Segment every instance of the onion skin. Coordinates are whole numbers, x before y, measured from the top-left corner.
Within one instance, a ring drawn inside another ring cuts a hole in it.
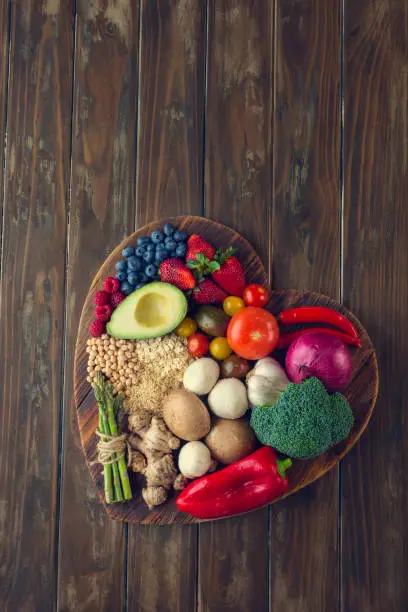
[[[344,390],[349,382],[352,371],[352,361],[350,352],[347,346],[338,338],[317,332],[311,332],[301,336],[291,344],[286,355],[285,366],[289,379],[295,383],[300,383],[307,378],[315,376],[321,380],[329,392],[335,392]]]

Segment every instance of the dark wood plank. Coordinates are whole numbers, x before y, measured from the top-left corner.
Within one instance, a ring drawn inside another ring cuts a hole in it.
[[[205,80],[204,59],[204,3],[199,0],[143,0],[142,19],[140,107],[140,130],[137,173],[138,193],[138,225],[170,215],[185,214],[200,214],[203,184],[202,170],[203,160],[203,113]],[[175,527],[133,526],[129,528],[128,609],[143,612],[184,610],[194,612],[196,597],[195,592],[197,528],[193,526]],[[146,558],[152,560],[149,567],[141,562]]]
[[[314,289],[335,298],[339,297],[339,226],[340,116],[340,1],[317,0],[307,3],[277,0],[275,55],[276,69],[275,83],[274,160],[274,204],[272,228],[274,287]],[[270,519],[271,547],[270,576],[270,607],[275,612],[318,612],[338,610],[338,470],[334,469],[319,482],[284,502],[272,506]]]
[[[3,206],[3,176],[4,156],[6,117],[7,89],[8,73],[9,45],[9,13],[10,5],[8,0],[0,0],[0,74],[0,200]]]
[[[408,6],[405,0],[364,0],[357,2],[345,1],[345,43],[344,66],[345,71],[344,200],[345,233],[344,240],[344,294],[346,303],[361,317],[371,334],[378,352],[381,375],[381,396],[372,423],[360,445],[344,462],[343,478],[342,561],[342,611],[398,612],[408,609],[406,569],[408,565],[407,477],[408,451],[406,442],[408,435],[407,408],[408,384],[405,369],[408,352],[406,325],[408,243]]]
[[[268,209],[270,197],[272,83],[272,2],[259,3],[247,0],[218,0],[209,4],[208,43],[208,82],[206,119],[205,202],[207,215],[232,227],[248,238],[268,268]],[[231,610],[235,612],[251,610],[268,610],[268,510],[265,508],[249,515],[200,526],[199,553],[199,583],[198,608],[203,612]]]
[[[63,464],[60,533],[59,578],[59,610],[122,610],[124,604],[125,566],[125,526],[108,519],[87,470],[79,439],[74,398],[73,375],[74,348],[82,306],[94,274],[109,252],[134,226],[135,210],[134,165],[138,62],[138,2],[81,2],[77,19],[72,159],[71,202],[68,251],[65,365]]]
[[[37,3],[21,0],[12,3],[11,64],[8,103],[8,129],[6,158],[3,260],[1,289],[0,352],[1,410],[0,445],[0,539],[1,545],[0,588],[0,609],[12,612],[19,610],[56,610],[56,574],[59,443],[62,336],[64,316],[64,277],[71,113],[72,2],[65,2],[57,12],[52,3]]]

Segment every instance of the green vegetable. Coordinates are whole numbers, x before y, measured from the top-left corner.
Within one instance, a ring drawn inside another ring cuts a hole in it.
[[[307,459],[316,457],[345,438],[349,433],[354,421],[353,413],[346,399],[340,394],[329,395],[321,381],[316,378],[310,378],[299,384],[290,383],[273,406],[265,407],[255,407],[252,411],[250,424],[260,442],[265,445],[269,446],[290,457]]]
[[[94,378],[93,388],[99,409],[99,431],[107,436],[119,436],[116,420],[121,403],[116,396],[114,399],[112,385],[108,383],[100,373]],[[118,457],[116,453],[113,458],[113,462],[104,463],[104,478],[105,498],[107,503],[122,502],[132,498],[132,493],[129,480],[126,463],[124,457]]]

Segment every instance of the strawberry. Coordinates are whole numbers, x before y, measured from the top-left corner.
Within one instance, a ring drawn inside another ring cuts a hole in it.
[[[208,277],[198,284],[191,294],[192,300],[196,303],[201,304],[222,303],[227,296],[226,292],[211,280]]]
[[[104,334],[106,330],[106,326],[105,322],[104,322],[99,319],[95,319],[97,320],[94,320],[89,329],[91,336],[95,337],[99,337],[103,334]]]
[[[161,281],[174,285],[183,291],[192,290],[195,286],[195,279],[192,272],[188,269],[181,259],[175,258],[169,258],[161,263],[160,270]]]
[[[192,260],[196,260],[198,253],[206,257],[210,260],[212,260],[216,252],[214,247],[197,234],[192,234],[187,242],[187,253],[185,257],[186,261]]]
[[[108,304],[101,306],[97,306],[95,309],[95,314],[96,318],[100,320],[105,322],[109,320],[113,311],[113,307],[109,304]]]
[[[214,261],[219,264],[219,269],[212,272],[211,276],[216,283],[221,287],[230,295],[242,297],[245,286],[245,276],[241,265],[238,259],[232,255],[234,249],[230,248],[223,252],[219,251],[215,254]]]
[[[110,300],[109,294],[105,291],[97,291],[93,299],[95,306],[103,306],[107,304],[109,304]]]

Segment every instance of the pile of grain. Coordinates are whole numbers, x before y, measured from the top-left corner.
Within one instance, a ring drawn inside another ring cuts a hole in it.
[[[160,412],[163,400],[169,392],[181,386],[185,370],[192,361],[186,347],[186,340],[173,334],[149,340],[121,340],[112,338],[105,334],[99,338],[88,339],[87,350],[89,354],[88,365],[88,381],[91,382],[96,373],[101,370],[112,382],[115,390],[126,396],[127,400],[125,405],[128,412],[132,413],[144,409]]]

